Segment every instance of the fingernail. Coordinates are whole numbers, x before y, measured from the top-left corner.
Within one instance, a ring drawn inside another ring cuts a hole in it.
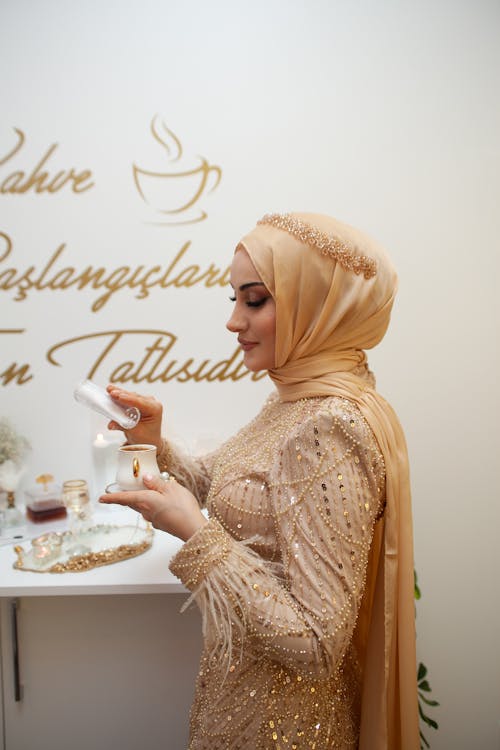
[[[144,474],[144,480],[145,480],[149,482],[153,480],[153,476],[151,474],[147,473],[148,474]]]

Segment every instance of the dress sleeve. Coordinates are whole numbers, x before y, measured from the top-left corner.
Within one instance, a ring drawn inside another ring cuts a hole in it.
[[[193,593],[202,611],[205,635],[214,655],[231,663],[234,646],[245,640],[245,648],[261,653],[293,670],[323,677],[330,675],[339,664],[351,639],[364,586],[368,556],[374,525],[381,507],[384,489],[383,461],[370,430],[355,406],[333,407],[305,420],[287,440],[270,472],[269,486],[282,565],[278,568],[259,557],[247,544],[237,541],[213,518],[181,548],[169,567]]]
[[[184,453],[170,442],[163,438],[161,448],[157,455],[157,462],[161,472],[167,471],[175,477],[177,481],[188,489],[197,499],[201,507],[205,505],[210,487],[213,468],[217,455],[217,450],[203,457],[192,457]]]

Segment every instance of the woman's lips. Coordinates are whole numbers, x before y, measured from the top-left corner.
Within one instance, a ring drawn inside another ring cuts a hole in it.
[[[256,347],[258,342],[253,342],[240,339],[238,339],[238,343],[239,343],[242,350],[244,351],[248,351],[255,347],[255,345]]]

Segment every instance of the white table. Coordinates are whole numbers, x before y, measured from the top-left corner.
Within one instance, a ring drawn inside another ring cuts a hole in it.
[[[5,540],[16,532],[5,529],[0,538],[0,597],[51,596],[181,593],[185,590],[179,580],[172,575],[168,569],[169,561],[182,544],[181,540],[161,532],[155,531],[152,547],[143,554],[125,561],[83,572],[58,574],[38,573],[14,569],[13,564],[17,557],[13,549],[14,543],[5,544]],[[137,514],[128,508],[98,506],[94,512],[93,517],[95,523],[126,525],[136,526]],[[16,540],[15,544],[20,544],[27,551],[30,547],[30,539],[50,531],[61,531],[67,528],[67,520],[59,520],[40,523],[28,523],[22,531],[27,539]]]
[[[5,730],[0,735],[0,750],[108,750],[115,747],[121,750],[184,750],[187,746],[188,717],[201,645],[200,613],[194,605],[181,615],[179,610],[188,597],[184,588],[168,569],[168,562],[183,543],[156,530],[151,548],[137,557],[85,572],[56,574],[21,571],[13,568],[16,557],[12,544],[4,546],[0,535],[0,580],[2,673],[0,718]],[[137,515],[128,509],[99,507],[94,516],[95,523],[135,525]],[[28,537],[65,529],[66,521],[27,524],[25,531]],[[17,613],[20,700],[16,700],[15,690],[13,613]],[[30,539],[16,542],[28,550]]]

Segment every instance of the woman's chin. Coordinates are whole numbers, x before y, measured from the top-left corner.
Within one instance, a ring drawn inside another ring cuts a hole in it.
[[[246,368],[252,372],[257,372],[263,369],[260,365],[259,361],[259,357],[255,355],[253,350],[249,350],[251,351],[244,352],[243,361]]]
[[[268,362],[263,361],[263,357],[253,356],[253,351],[244,353],[243,362],[246,368],[250,371],[254,373],[262,372],[268,370],[274,366]]]

